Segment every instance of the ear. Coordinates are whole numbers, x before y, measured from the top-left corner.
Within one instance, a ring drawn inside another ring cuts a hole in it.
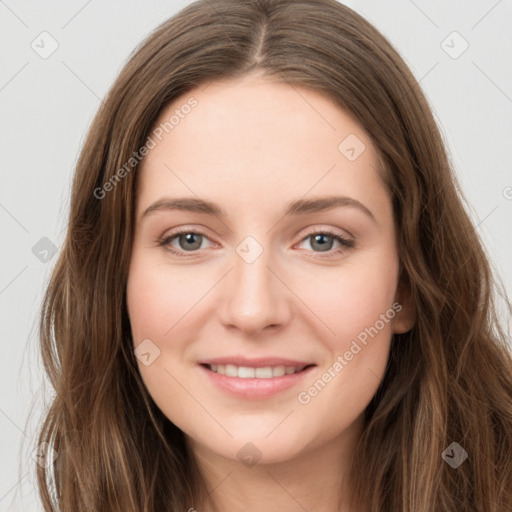
[[[392,325],[393,333],[396,334],[405,333],[412,329],[415,324],[416,318],[416,304],[410,287],[405,279],[400,279],[400,281],[396,291],[395,300],[396,308],[394,307],[396,314],[392,321]]]

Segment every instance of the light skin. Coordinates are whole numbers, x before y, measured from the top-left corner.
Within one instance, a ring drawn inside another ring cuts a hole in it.
[[[244,78],[210,83],[176,99],[160,114],[159,125],[192,96],[199,102],[147,155],[139,168],[135,234],[127,288],[128,309],[135,348],[147,338],[161,353],[147,366],[137,361],[146,388],[164,414],[184,432],[219,510],[270,511],[348,511],[346,475],[363,427],[363,414],[384,376],[392,334],[409,331],[414,321],[413,310],[399,282],[399,265],[391,199],[379,174],[376,150],[360,125],[327,97],[314,91],[252,75]],[[222,356],[278,357],[310,362],[315,365],[297,385],[268,397],[258,399],[236,396],[213,385],[198,360]],[[197,198],[216,203],[227,216],[158,208],[143,216],[146,209],[162,198]],[[282,216],[288,202],[343,195],[361,203],[363,207],[344,205],[322,211]],[[383,318],[388,319],[373,337],[337,372],[332,365],[347,352],[357,336]],[[350,162],[338,145],[352,133],[366,146],[356,159]],[[237,250],[249,235],[263,252],[249,264]],[[299,392],[306,392],[330,369],[331,380],[305,404],[298,401]],[[237,454],[250,441],[262,456],[255,465],[247,466]],[[313,236],[326,230],[355,243],[347,248],[330,235]],[[206,501],[189,504],[200,512],[209,509]],[[172,233],[182,229],[187,233],[202,233],[191,239]],[[167,237],[167,247],[182,253],[179,257],[157,242]],[[392,310],[397,301],[402,310]]]

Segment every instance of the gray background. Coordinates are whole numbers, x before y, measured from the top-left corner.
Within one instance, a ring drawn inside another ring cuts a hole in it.
[[[81,2],[0,0],[0,51],[1,152],[0,225],[1,229],[0,304],[1,338],[0,381],[0,512],[42,510],[37,498],[33,453],[42,408],[53,395],[44,377],[37,344],[37,317],[43,292],[56,258],[50,248],[60,248],[64,238],[72,172],[86,132],[102,98],[132,50],[154,28],[189,2],[154,0],[145,2],[85,0]],[[469,204],[471,217],[508,292],[512,296],[512,243],[510,225],[512,218],[512,174],[511,170],[512,112],[512,4],[510,0],[447,1],[397,0],[387,1],[353,0],[344,2],[364,16],[388,37],[405,59],[422,86],[432,106]],[[45,59],[39,55],[50,50],[54,39],[59,47]],[[51,36],[39,35],[46,30]]]

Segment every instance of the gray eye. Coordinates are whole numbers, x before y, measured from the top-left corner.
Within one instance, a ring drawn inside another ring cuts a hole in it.
[[[204,236],[199,234],[190,232],[185,234],[178,235],[177,239],[179,244],[179,248],[185,250],[189,250],[193,251],[201,248],[201,243]]]
[[[318,249],[319,247],[320,252],[327,251],[331,250],[334,242],[334,236],[327,234],[316,234],[308,236],[308,239],[314,240],[311,244],[312,248],[315,249],[315,245]],[[325,239],[330,239],[331,241],[330,243]]]

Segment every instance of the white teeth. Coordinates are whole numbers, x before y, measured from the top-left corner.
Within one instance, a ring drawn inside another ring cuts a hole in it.
[[[287,375],[300,372],[306,367],[300,367],[286,366],[282,365],[271,367],[257,367],[259,368],[238,366],[231,364],[223,365],[219,364],[217,365],[208,365],[211,371],[230,377],[247,378],[258,378],[265,379]]]
[[[255,369],[255,377],[263,379],[272,378],[272,368],[270,367],[259,367]]]
[[[255,376],[255,369],[251,367],[239,367],[238,369],[237,376],[241,378],[254,378]]]
[[[231,377],[237,377],[238,373],[236,365],[228,364],[225,367],[225,375]]]
[[[272,369],[272,375],[273,377],[277,377],[285,375],[285,366],[284,366],[280,365],[282,366],[277,366],[273,368]]]

